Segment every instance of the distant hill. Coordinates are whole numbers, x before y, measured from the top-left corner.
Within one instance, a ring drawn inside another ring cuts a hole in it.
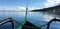
[[[47,8],[39,9],[33,10],[30,12],[42,12],[40,11],[45,12],[51,11],[51,12],[55,11],[56,12],[60,12],[60,5],[58,5],[56,6]]]

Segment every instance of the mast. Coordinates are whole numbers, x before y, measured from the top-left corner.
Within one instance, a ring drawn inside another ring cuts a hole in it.
[[[28,0],[26,2],[26,9],[25,16],[25,20],[27,20],[27,16],[28,6]]]

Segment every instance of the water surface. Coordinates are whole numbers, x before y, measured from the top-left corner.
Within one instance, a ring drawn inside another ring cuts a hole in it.
[[[60,15],[56,15],[53,13],[41,12],[28,12],[27,17],[27,21],[29,21],[39,27],[47,23],[52,19],[56,17],[57,18],[59,18]],[[22,24],[24,22],[25,18],[25,12],[0,12],[0,21],[4,20],[6,18],[12,17],[13,18],[18,22]],[[60,23],[58,22],[53,22],[52,24],[51,22],[50,29],[60,29],[59,27],[60,27],[59,24],[60,26]],[[0,26],[0,29],[9,29],[13,28],[11,27],[11,23],[7,23],[2,26]],[[17,29],[19,25],[16,23],[15,22],[16,27],[15,25],[16,29]],[[46,29],[46,26],[45,26],[43,27],[42,28],[42,29]],[[7,27],[8,27],[9,28],[7,28]]]

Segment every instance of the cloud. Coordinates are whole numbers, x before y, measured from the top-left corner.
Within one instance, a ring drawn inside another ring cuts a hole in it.
[[[45,8],[49,7],[52,7],[60,4],[60,0],[46,0],[45,4],[44,2]]]
[[[25,11],[26,9],[26,7],[24,7],[18,6],[13,9],[16,11]]]
[[[40,9],[41,8],[32,7],[28,7],[29,11],[30,10]]]
[[[26,7],[18,6],[11,7],[7,6],[0,6],[0,10],[12,11],[26,11]],[[41,8],[29,7],[28,6],[28,11],[36,9],[40,9]]]
[[[16,6],[14,7],[2,6],[1,5],[0,10],[4,10],[15,11],[25,11],[26,9],[26,7]]]

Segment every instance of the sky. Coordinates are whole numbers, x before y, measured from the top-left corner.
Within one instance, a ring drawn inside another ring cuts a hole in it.
[[[6,10],[19,11],[25,11],[26,9],[27,4],[27,0],[0,0],[0,10]],[[60,4],[60,0],[28,0],[28,10],[41,9],[51,7],[55,6]]]

